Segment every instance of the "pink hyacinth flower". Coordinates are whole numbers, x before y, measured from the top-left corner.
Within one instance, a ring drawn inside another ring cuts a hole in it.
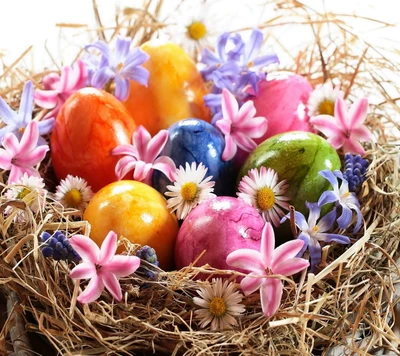
[[[221,158],[225,161],[232,159],[235,155],[238,147],[246,152],[250,152],[258,146],[252,138],[258,138],[264,135],[267,130],[267,119],[263,117],[254,117],[256,113],[256,110],[252,101],[245,102],[239,109],[239,105],[233,94],[232,95],[225,87],[222,91],[222,118],[215,123],[215,126],[218,127],[225,137],[225,147]]]
[[[309,266],[309,262],[302,258],[294,257],[303,249],[304,241],[298,239],[287,242],[281,245],[275,249],[275,235],[271,224],[267,222],[264,227],[262,233],[260,251],[249,249],[239,249],[229,254],[226,260],[227,264],[234,267],[246,270],[251,271],[241,282],[241,287],[245,295],[248,295],[259,289],[262,309],[265,316],[270,317],[275,314],[279,307],[283,291],[283,284],[278,275],[289,276],[299,272]]]
[[[120,301],[122,298],[122,293],[118,278],[127,276],[135,272],[140,264],[140,260],[137,256],[115,255],[117,248],[117,236],[115,232],[110,231],[104,240],[100,249],[93,240],[84,235],[76,235],[70,238],[70,242],[75,251],[76,251],[84,261],[72,269],[69,276],[73,279],[91,279],[86,288],[78,297],[77,300],[82,303],[89,303],[94,301],[100,297],[105,287],[116,300]]]
[[[34,102],[40,107],[47,109],[51,109],[45,116],[45,118],[49,118],[56,117],[64,103],[72,94],[85,86],[87,82],[88,74],[84,62],[78,59],[74,66],[65,66],[62,68],[61,75],[54,73],[46,75],[43,79],[44,90],[36,90],[34,94]]]
[[[338,97],[335,102],[334,117],[327,115],[320,115],[315,117],[310,120],[314,127],[321,132],[327,137],[327,141],[337,150],[341,147],[344,152],[355,154],[365,155],[365,151],[360,142],[366,142],[370,141],[372,136],[371,133],[365,125],[363,125],[367,115],[368,104],[368,100],[364,98],[359,99],[353,103],[350,109],[348,110],[344,101],[342,98]]]
[[[176,166],[171,158],[166,156],[162,156],[158,157],[168,140],[168,133],[165,129],[160,131],[152,138],[148,131],[141,125],[134,131],[132,138],[132,145],[124,144],[118,146],[112,150],[112,155],[125,155],[118,162],[115,169],[116,176],[120,180],[129,172],[133,170],[133,179],[137,181],[141,181],[147,184],[150,184],[153,169],[161,171],[172,181],[174,180],[174,174],[176,170]]]
[[[40,177],[39,171],[34,167],[41,162],[49,149],[49,145],[42,145],[38,146],[39,136],[39,132],[38,123],[35,121],[30,121],[25,130],[20,140],[11,132],[5,134],[0,142],[4,148],[0,148],[0,168],[6,170],[10,170],[8,181],[9,184],[15,182],[22,177],[25,173],[29,176],[35,176]]]

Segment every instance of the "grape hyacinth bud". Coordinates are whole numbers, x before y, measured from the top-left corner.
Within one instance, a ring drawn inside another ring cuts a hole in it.
[[[73,248],[68,238],[60,231],[56,231],[53,235],[47,232],[43,232],[40,236],[41,240],[45,243],[44,247],[42,248],[42,252],[43,256],[47,258],[51,257],[55,260],[59,261],[60,260],[72,261],[77,263],[82,259],[78,254]]]
[[[367,169],[369,163],[359,155],[353,155],[347,152],[344,157],[344,168],[343,177],[348,181],[349,187],[349,191],[354,192],[356,191],[357,187],[361,185],[365,180],[366,169]]]
[[[147,245],[146,245],[142,247],[136,252],[136,256],[143,260],[144,260],[157,267],[159,266],[159,262],[157,258],[156,252],[154,249]],[[147,268],[141,265],[138,270],[140,274],[141,270],[145,277],[151,280],[153,280],[157,278],[155,273],[151,271]]]

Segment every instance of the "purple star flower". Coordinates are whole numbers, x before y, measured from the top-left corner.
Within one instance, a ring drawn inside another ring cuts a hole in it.
[[[321,241],[326,243],[335,242],[343,244],[348,244],[350,241],[348,237],[343,235],[328,233],[327,232],[332,226],[336,218],[336,208],[317,221],[320,217],[321,207],[316,203],[312,203],[306,202],[306,205],[309,210],[308,222],[303,214],[297,211],[295,213],[296,225],[300,228],[301,232],[297,238],[305,242],[303,247],[297,256],[301,256],[307,248],[309,249],[311,262],[311,271],[314,271],[321,259],[321,247],[319,242]],[[288,214],[282,218],[281,223],[291,216]]]
[[[321,207],[326,204],[333,203],[342,207],[342,214],[337,220],[338,224],[341,229],[345,229],[350,226],[352,218],[352,209],[357,213],[357,222],[353,232],[356,232],[360,229],[362,221],[362,214],[360,210],[360,205],[355,193],[349,191],[348,181],[344,178],[342,172],[336,170],[332,172],[329,170],[323,170],[318,173],[329,181],[333,187],[333,191],[329,190],[324,192],[320,197],[317,204]],[[338,178],[341,178],[341,184],[339,188]]]
[[[27,81],[23,89],[18,113],[12,110],[6,102],[0,97],[0,118],[6,125],[0,129],[0,142],[7,133],[13,133],[17,139],[21,139],[22,135],[30,122],[32,121],[33,97],[34,93],[32,81]],[[54,125],[54,118],[44,120],[37,122],[39,133],[39,135],[44,135],[50,133]],[[47,143],[41,136],[38,143],[42,145]]]
[[[99,40],[85,47],[85,49],[94,48],[100,51],[102,55],[96,72],[93,73],[91,81],[92,86],[99,89],[103,89],[110,80],[115,80],[116,85],[114,94],[118,99],[122,101],[126,100],[129,94],[129,80],[134,80],[143,85],[147,86],[149,75],[149,71],[140,65],[149,60],[149,55],[139,48],[130,49],[132,39],[128,37],[117,36],[115,51],[111,50],[108,44],[103,41]]]

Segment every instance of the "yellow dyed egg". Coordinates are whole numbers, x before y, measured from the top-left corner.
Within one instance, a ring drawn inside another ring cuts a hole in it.
[[[169,270],[173,268],[174,252],[175,242],[178,232],[179,227],[175,214],[171,214],[166,206],[166,200],[158,191],[146,184],[140,182],[128,180],[117,181],[104,187],[96,193],[86,208],[83,218],[91,223],[91,230],[90,237],[100,246],[109,231],[112,230],[116,232],[118,236],[124,236],[133,243],[144,245],[148,245],[156,250],[161,269]]]
[[[137,125],[143,125],[153,137],[162,129],[166,129],[174,123],[183,119],[192,118],[202,119],[209,122],[211,118],[209,110],[204,104],[203,96],[208,92],[202,77],[196,67],[195,63],[185,51],[177,45],[170,42],[155,40],[144,43],[141,47],[151,58],[143,66],[150,71],[148,88],[134,81],[130,81],[130,91],[128,99],[123,103],[134,118]]]

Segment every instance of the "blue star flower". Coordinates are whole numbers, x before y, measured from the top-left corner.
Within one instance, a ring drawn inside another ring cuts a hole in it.
[[[311,263],[310,264],[312,272],[321,260],[321,247],[320,243],[321,241],[326,243],[335,242],[342,244],[346,244],[350,243],[349,237],[340,234],[326,233],[332,226],[336,218],[336,209],[333,210],[320,219],[321,207],[316,203],[312,203],[306,202],[306,205],[309,210],[308,222],[303,214],[297,211],[295,213],[295,222],[301,231],[297,238],[303,240],[305,243],[302,250],[297,256],[301,256],[308,247],[310,254]],[[289,218],[290,214],[288,214],[282,218],[281,223]]]
[[[336,203],[336,206],[341,206],[342,210],[342,215],[336,220],[341,229],[345,229],[350,226],[352,218],[352,209],[357,213],[357,222],[353,232],[356,232],[360,229],[362,221],[362,214],[360,209],[360,205],[355,193],[349,191],[348,181],[344,178],[342,173],[338,170],[333,171],[327,170],[323,170],[318,173],[329,181],[333,187],[333,191],[331,190],[325,191],[320,197],[317,204],[321,207],[330,203]],[[342,180],[339,188],[338,178]]]
[[[12,133],[20,140],[25,129],[32,120],[33,98],[34,91],[32,82],[27,80],[22,93],[18,113],[11,109],[7,103],[0,97],[0,118],[5,125],[0,130],[0,142],[5,134]],[[38,122],[39,135],[44,135],[49,133],[52,131],[54,124],[54,118],[43,120]],[[44,138],[40,137],[38,144],[41,145],[46,144]]]
[[[129,81],[134,80],[143,85],[147,86],[149,75],[149,71],[140,65],[149,60],[149,55],[139,48],[130,48],[132,40],[128,37],[118,36],[116,40],[115,51],[111,50],[110,46],[103,41],[99,40],[85,47],[85,49],[94,48],[98,50],[102,55],[100,61],[93,64],[98,66],[91,76],[91,85],[96,88],[103,89],[111,79],[115,81],[115,97],[122,101],[126,100],[129,94]],[[90,58],[85,61],[90,61]]]

